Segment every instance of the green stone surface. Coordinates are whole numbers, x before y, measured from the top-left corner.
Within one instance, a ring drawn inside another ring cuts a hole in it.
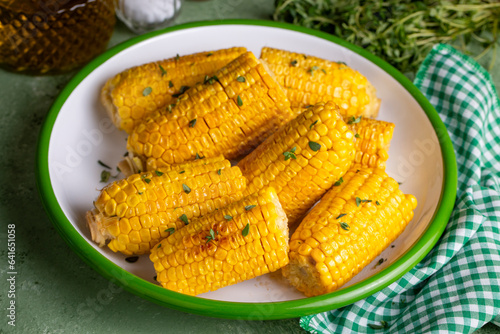
[[[45,212],[37,192],[35,182],[37,137],[44,118],[55,98],[75,72],[60,75],[30,76],[0,70],[0,141],[2,145],[0,149],[0,273],[0,333],[223,333],[302,333],[298,319],[271,321],[241,321],[210,318],[181,312],[162,307],[140,298],[119,288],[86,265],[59,236]],[[207,1],[185,1],[180,16],[176,19],[176,23],[204,20],[234,18],[269,19],[273,9],[273,0],[248,1],[238,0],[211,0]],[[16,327],[7,325],[8,289],[7,224],[15,224],[16,258]],[[134,36],[124,25],[118,23],[109,46],[115,45]],[[500,85],[500,61],[498,58],[492,71],[497,90]],[[499,327],[489,324],[475,333],[500,333]],[[491,57],[489,53],[483,60],[486,64]]]

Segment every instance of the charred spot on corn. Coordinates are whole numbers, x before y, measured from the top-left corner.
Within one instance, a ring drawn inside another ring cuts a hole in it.
[[[321,145],[318,143],[311,141],[310,140],[308,144],[311,149],[311,150],[315,151],[319,151],[321,149]]]
[[[240,96],[238,94],[237,99],[237,105],[241,107],[243,104],[243,102]]]
[[[159,68],[161,72],[161,76],[164,77],[162,76],[167,75],[167,71],[160,65],[162,64],[159,64]]]
[[[256,207],[256,205],[247,205],[246,207],[245,205],[245,210],[248,211]]]
[[[182,184],[182,187],[185,193],[188,194],[191,192],[191,188],[189,188],[186,184]]]
[[[156,170],[155,173],[157,176],[161,176],[165,174],[164,173],[160,171]]]
[[[250,226],[248,222],[242,231],[242,236],[245,237],[249,234]]]
[[[197,119],[195,118],[196,119],[192,119],[189,123],[189,127],[192,128],[196,125]]]
[[[180,220],[184,222],[185,225],[188,225],[189,223],[189,221],[186,215],[187,214],[182,214],[179,218]]]
[[[340,227],[344,230],[348,231],[350,230],[350,226],[345,222],[340,222]]]
[[[246,81],[245,77],[241,76],[238,76],[236,80],[239,82],[243,82],[242,83]]]
[[[125,261],[129,263],[133,263],[138,262],[136,261],[140,258],[137,256],[131,256],[126,258],[125,257]]]
[[[151,94],[152,90],[153,89],[149,86],[145,88],[144,87],[143,93],[142,91],[143,96],[147,96]]]

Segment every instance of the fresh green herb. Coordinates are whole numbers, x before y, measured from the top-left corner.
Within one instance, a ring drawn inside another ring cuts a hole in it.
[[[360,138],[360,137],[359,133],[356,133],[355,136],[355,138]]]
[[[188,225],[189,223],[188,219],[186,215],[187,214],[182,214],[179,218],[180,220],[184,222],[185,225]]]
[[[295,146],[289,151],[283,152],[285,162],[286,161],[290,159],[290,158],[295,159],[297,159],[296,154],[295,156],[296,146]]]
[[[104,163],[100,160],[96,161],[99,162],[97,163],[103,167],[108,168],[106,169],[111,169],[111,167]]]
[[[211,234],[208,236],[206,236],[207,240],[206,243],[210,242],[211,241],[215,240],[215,237],[217,233],[218,235],[218,230],[216,234],[212,228],[211,228],[209,232]]]
[[[196,124],[197,120],[196,117],[195,119],[192,119],[189,123],[189,127],[193,128]]]
[[[427,0],[402,2],[397,0],[372,1],[353,0],[345,1],[301,0],[275,0],[274,20],[289,22],[297,25],[324,31],[363,48],[392,64],[412,80],[418,68],[433,46],[440,43],[450,43],[464,53],[471,53],[475,45],[480,45],[474,56],[479,60],[489,51],[493,51],[492,61],[489,65],[491,70],[497,45],[499,30],[500,4],[497,0],[441,1]]]
[[[375,205],[381,205],[379,201],[374,202],[377,204]]]
[[[174,85],[172,81],[170,79],[169,84],[169,88],[175,87],[174,86]]]
[[[186,184],[182,184],[182,187],[185,193],[188,194],[192,191],[191,190]]]
[[[159,67],[160,68],[162,77],[165,75],[167,75],[167,72],[160,64]]]
[[[308,105],[303,108],[307,108],[306,109],[313,107],[315,105]]]
[[[167,233],[171,234],[175,232],[175,228],[172,227],[167,229],[163,232],[169,232]]]
[[[218,169],[217,173],[219,174],[217,175],[221,175],[221,169]]]
[[[243,104],[243,102],[240,96],[238,94],[237,99],[237,105],[241,107]]]
[[[325,69],[321,69],[321,70],[324,74],[328,74],[327,73]]]
[[[126,258],[125,257],[125,261],[129,263],[133,263],[138,262],[136,261],[140,258],[137,256],[131,256]]]
[[[342,214],[338,214],[340,215],[335,218],[335,219],[339,219],[347,215],[348,214],[343,213]]]
[[[245,82],[246,81],[245,77],[241,76],[238,76],[236,80],[239,82]]]
[[[213,55],[213,53],[211,52],[207,54],[206,57],[209,57]]]
[[[256,205],[247,205],[249,206],[245,206],[245,210],[248,211],[256,207]]]
[[[298,61],[295,59],[291,61],[290,65],[294,67],[296,67],[298,65]]]
[[[358,117],[351,116],[351,118],[350,116],[347,122],[347,124],[350,124],[348,125],[359,123],[361,120],[362,116],[358,116]]]
[[[116,167],[116,171],[119,173],[121,173],[121,169],[118,167]]]
[[[190,87],[191,86],[181,86],[181,87],[178,93],[172,94],[172,97],[178,97],[180,96],[187,91]]]
[[[100,175],[100,182],[103,183],[107,183],[109,180],[111,176],[111,174],[110,172],[106,170],[102,170],[102,171]]]
[[[130,154],[129,153],[128,151],[126,152],[125,152],[123,156],[126,157]]]
[[[167,111],[170,113],[172,113],[173,109],[174,106],[175,108],[176,104],[169,104],[167,108]]]
[[[247,224],[242,231],[242,236],[245,237],[249,234],[250,226],[248,222]]]
[[[151,181],[151,179],[147,178],[145,178],[144,180],[148,185]]]
[[[360,201],[363,203],[367,203],[372,202],[372,200],[364,199]]]
[[[308,143],[310,148],[314,151],[319,151],[321,149],[321,145],[318,143],[312,141],[308,141],[310,142]]]
[[[144,95],[142,96],[147,96],[151,94],[152,90],[152,88],[148,86],[148,87],[145,88],[142,93]]]
[[[203,156],[199,157],[201,156],[197,153],[196,152],[195,159],[196,160],[203,159],[206,157]]]
[[[205,84],[207,83],[211,85],[215,82],[219,80],[217,76],[215,75],[211,77],[209,77],[206,75],[203,83]]]
[[[337,63],[343,65],[347,67],[347,64],[345,62],[341,61],[337,61]]]
[[[355,199],[357,207],[359,207],[361,203],[361,199],[358,197],[355,198]]]
[[[161,246],[161,244],[158,244],[157,248],[160,248]]]
[[[334,183],[334,186],[340,186],[344,181],[342,177],[340,177],[339,180]]]
[[[178,61],[180,58],[179,54],[176,54],[175,61]]]
[[[341,222],[340,225],[342,229],[348,231],[350,230],[350,226],[346,223],[345,222]]]
[[[178,174],[182,174],[186,172],[183,170],[178,172],[180,173]]]
[[[317,125],[318,120],[314,121],[310,126],[310,129],[312,129],[312,128],[316,123]]]
[[[232,216],[228,215],[224,215],[224,218],[227,220],[231,220],[234,218]]]
[[[156,170],[155,173],[157,176],[162,176],[164,173],[160,171]]]
[[[320,68],[317,66],[312,66],[308,71],[308,73],[310,73],[312,77],[314,75],[314,71],[318,70]]]

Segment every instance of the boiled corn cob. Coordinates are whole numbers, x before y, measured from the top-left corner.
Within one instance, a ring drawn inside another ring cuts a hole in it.
[[[387,175],[383,169],[371,168],[356,165],[346,173],[338,186],[334,186],[308,214],[293,234],[290,241],[290,264],[282,270],[283,275],[299,290],[307,296],[313,296],[334,291],[348,281],[373,260],[400,235],[411,220],[417,204],[416,198],[412,195],[406,195],[401,192],[396,181]]]
[[[331,101],[326,103],[320,103],[306,110],[272,135],[256,149],[237,164],[249,181],[245,194],[250,194],[266,186],[271,186],[275,188],[288,218],[290,226],[294,225],[306,212],[350,167],[355,155],[354,142],[354,134],[342,119],[338,112],[338,106]]]
[[[346,116],[353,116],[376,117],[380,106],[380,100],[376,96],[376,91],[372,84],[360,73],[342,63],[338,63],[307,55],[272,48],[264,47],[261,52],[261,59],[265,61],[269,67],[274,73],[279,84],[285,88],[289,100],[292,106],[302,106],[313,105],[319,102],[333,101],[339,105],[342,114]]]
[[[246,51],[244,47],[234,47],[234,48],[198,53],[150,63],[128,69],[116,75],[107,81],[101,92],[101,100],[114,124],[120,129],[130,133],[135,126],[142,119],[157,109],[169,106],[175,102],[179,92],[203,80],[206,75],[210,75]]]
[[[210,157],[222,154],[229,159],[237,159],[250,151],[293,116],[287,99],[283,91],[252,53],[248,52],[242,55],[220,70],[215,75],[187,91],[171,111],[156,112],[137,126],[129,137],[127,147],[131,155],[143,158],[147,170],[153,170],[159,166],[192,160],[197,157]]]
[[[95,208],[87,213],[87,220],[92,239],[102,247],[109,240],[108,247],[114,252],[118,251],[127,255],[148,253],[151,247],[164,237],[188,223],[191,219],[202,216],[242,198],[242,192],[246,186],[246,181],[238,167],[231,167],[229,160],[217,161],[210,161],[205,165],[184,166],[180,168],[160,168],[153,172],[135,174],[127,178],[111,183],[102,190],[94,204]]]
[[[356,118],[353,116],[346,120],[348,124],[353,124],[354,130],[356,133],[356,154],[354,162],[368,167],[374,167],[385,168],[388,157],[388,151],[393,134],[395,125],[392,123],[379,120],[364,118]]]
[[[278,270],[288,263],[288,232],[286,216],[282,209],[275,191],[268,187],[239,201],[201,218],[194,220],[188,225],[164,239],[157,245],[152,248],[150,258],[154,265],[157,275],[157,280],[164,288],[190,295],[195,295],[214,290]]]

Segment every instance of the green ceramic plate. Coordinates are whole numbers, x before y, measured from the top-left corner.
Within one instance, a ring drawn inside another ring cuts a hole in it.
[[[359,48],[325,33],[269,21],[230,20],[226,21],[190,23],[143,35],[112,48],[91,62],[76,75],[58,97],[48,115],[40,136],[38,151],[38,183],[40,194],[47,210],[60,234],[81,258],[104,276],[140,296],[160,304],[183,311],[219,317],[245,319],[275,319],[301,316],[341,307],[368,296],[385,287],[406,273],[427,254],[441,236],[451,213],[455,199],[457,175],[453,148],[444,126],[434,109],[412,83],[390,65]],[[155,60],[201,51],[218,49],[233,46],[245,46],[258,56],[262,47],[267,46],[304,53],[346,63],[366,76],[376,88],[382,102],[379,118],[396,123],[387,169],[390,174],[402,183],[402,191],[416,195],[419,202],[413,221],[400,238],[380,256],[388,260],[379,266],[369,265],[349,283],[336,292],[312,298],[306,298],[289,286],[277,275],[267,275],[195,297],[183,295],[162,288],[154,283],[154,270],[146,255],[133,264],[126,262],[123,256],[94,244],[86,227],[84,215],[98,194],[100,167],[96,162],[101,159],[111,166],[121,160],[125,150],[125,135],[114,128],[98,100],[99,91],[106,80],[126,68]]]

